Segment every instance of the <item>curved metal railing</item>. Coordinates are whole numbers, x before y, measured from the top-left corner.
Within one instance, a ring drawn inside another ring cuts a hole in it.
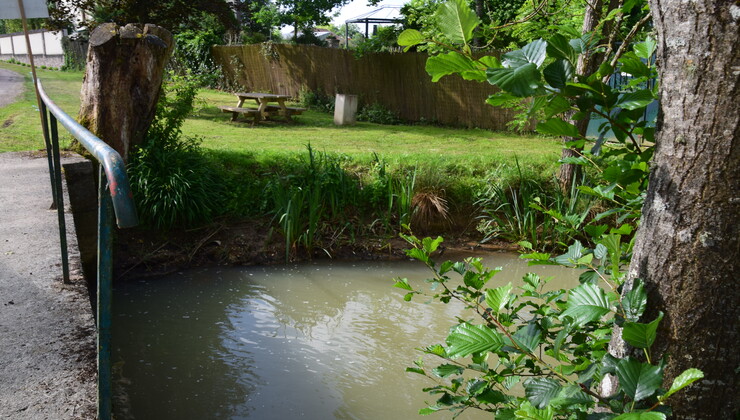
[[[98,138],[63,111],[49,98],[42,86],[41,82],[37,80],[37,86],[43,134],[46,145],[52,191],[55,205],[58,212],[63,275],[65,284],[69,282],[69,270],[67,254],[66,227],[64,213],[58,131],[57,122],[61,123],[100,163],[98,189],[97,287],[97,311],[96,315],[98,343],[98,420],[110,420],[112,416],[111,347],[112,301],[112,258],[113,232],[112,221],[114,217],[120,229],[138,225],[138,219],[123,160],[118,152]]]
[[[138,225],[138,220],[134,203],[125,170],[125,165],[119,153],[92,133],[63,111],[51,100],[45,92],[39,79],[37,83],[40,96],[43,103],[52,115],[98,160],[104,169],[108,184],[117,223],[120,228],[132,227]]]

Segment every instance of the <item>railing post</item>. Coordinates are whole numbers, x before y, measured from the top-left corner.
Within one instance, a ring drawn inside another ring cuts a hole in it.
[[[47,108],[45,103],[41,101],[40,109],[42,125],[42,132],[45,143],[51,187],[53,200],[51,209],[57,209],[57,204],[55,175],[52,147],[50,140],[47,116]]]
[[[49,119],[51,135],[51,140],[54,169],[54,187],[53,192],[55,196],[55,201],[57,209],[60,241],[63,277],[63,284],[70,284],[68,256],[68,251],[66,233],[66,222],[64,212],[64,204],[62,183],[61,176],[61,166],[59,144],[57,119],[53,114],[49,114]]]
[[[110,420],[112,407],[111,361],[112,275],[112,223],[113,217],[111,197],[108,187],[108,182],[102,164],[99,169],[99,189],[98,236],[97,303],[98,343],[98,420]]]

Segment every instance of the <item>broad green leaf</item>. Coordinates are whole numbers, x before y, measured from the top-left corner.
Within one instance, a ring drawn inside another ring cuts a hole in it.
[[[467,385],[466,390],[470,395],[474,396],[484,391],[488,385],[488,381],[477,379],[473,380],[470,380]]]
[[[589,51],[597,45],[599,41],[599,36],[593,33],[587,33],[582,35],[578,38],[572,39],[569,42],[574,51],[578,54],[584,53]]]
[[[435,14],[438,28],[447,39],[454,43],[465,44],[472,38],[472,31],[480,24],[480,20],[465,0],[449,0],[439,6]]]
[[[611,420],[666,420],[666,415],[662,413],[653,411],[647,412],[643,411],[641,412],[635,412],[625,413],[618,416]]]
[[[608,254],[608,249],[602,244],[597,244],[597,245],[594,249],[594,255],[596,259],[603,260]]]
[[[435,240],[429,237],[425,237],[422,241],[422,245],[425,251],[426,252],[430,254],[437,250],[438,246],[444,241],[442,237],[438,236]]]
[[[556,136],[579,137],[579,133],[577,127],[559,118],[551,118],[544,122],[538,123],[536,127],[537,131],[543,134],[555,135]]]
[[[486,281],[486,278],[477,273],[473,271],[467,271],[463,278],[464,284],[469,287],[479,290],[482,288]]]
[[[425,37],[418,30],[412,29],[406,29],[399,35],[397,41],[398,45],[407,47],[403,51],[408,51],[411,47],[419,44],[425,41]]]
[[[614,73],[614,69],[610,64],[606,63],[602,63],[599,67],[598,71],[598,75],[601,77],[610,76]]]
[[[626,395],[635,401],[640,401],[654,394],[661,384],[663,375],[660,367],[641,362],[630,357],[620,360],[616,367],[616,373],[620,384]]]
[[[635,44],[634,49],[635,54],[640,58],[647,60],[651,59],[657,47],[657,42],[653,38],[648,36],[646,40],[642,42]]]
[[[486,303],[491,309],[494,313],[498,314],[500,311],[506,304],[508,302],[510,293],[512,289],[512,285],[510,281],[507,285],[499,287],[494,289],[490,289],[486,290],[486,298],[485,296]]]
[[[442,408],[434,406],[430,406],[430,407],[423,408],[419,410],[418,414],[423,415],[429,415],[437,412]]]
[[[530,63],[525,65],[514,68],[489,68],[486,72],[489,83],[497,86],[503,90],[516,96],[523,97],[535,95],[537,87],[540,85],[540,74],[535,64]]]
[[[509,398],[506,395],[499,391],[488,388],[475,397],[479,402],[486,404],[499,404],[508,401]]]
[[[568,247],[568,252],[554,258],[555,262],[565,265],[571,265],[580,259],[583,255],[584,248],[580,241],[576,241]]]
[[[448,344],[447,355],[451,358],[465,357],[473,353],[477,353],[489,351],[495,351],[501,348],[504,344],[504,340],[500,334],[484,325],[473,325],[465,323],[457,326],[447,337],[446,342]]]
[[[517,345],[528,353],[534,353],[541,342],[541,337],[542,333],[540,328],[535,323],[530,323],[523,327],[519,328],[513,336],[512,336]]]
[[[556,380],[548,378],[533,378],[524,382],[525,394],[530,403],[537,409],[543,409],[548,406],[550,400],[558,396],[562,388],[561,384]]]
[[[487,98],[486,103],[492,106],[498,107],[499,106],[503,106],[507,104],[513,100],[521,101],[522,98],[503,92],[498,92],[497,94],[491,95]]]
[[[567,111],[571,109],[571,105],[568,100],[561,96],[554,96],[548,103],[545,107],[544,111],[545,113],[545,118],[549,119],[553,116]]]
[[[493,56],[486,56],[479,58],[478,61],[479,62],[488,68],[498,68],[502,67],[502,66],[498,58]]]
[[[552,420],[554,415],[553,408],[548,406],[544,409],[538,409],[527,401],[522,403],[519,408],[515,412],[516,419],[539,420]]]
[[[419,368],[412,367],[408,367],[404,370],[407,372],[419,374],[425,376],[425,373],[423,369]]]
[[[629,74],[635,77],[649,77],[651,73],[650,69],[642,61],[642,60],[633,54],[629,54],[631,55],[626,55],[619,60],[621,64],[620,70]]]
[[[485,73],[477,67],[475,63],[469,58],[456,52],[436,55],[428,58],[426,64],[425,68],[427,72],[432,78],[432,82],[437,82],[441,77],[452,74],[475,71],[479,72],[481,76],[481,81],[486,80]]]
[[[543,71],[544,80],[553,87],[559,89],[565,88],[568,82],[573,79],[575,72],[573,66],[567,60],[561,59],[549,64]]]
[[[601,279],[598,272],[597,272],[593,270],[588,270],[579,275],[579,283],[583,284],[586,283],[597,285]]]
[[[507,68],[516,68],[530,64],[534,64],[537,69],[542,65],[546,58],[547,44],[544,40],[540,39],[528,44],[519,50],[512,51],[502,55],[502,65]]]
[[[541,286],[541,278],[535,273],[527,273],[522,279],[525,284],[522,287],[522,289],[532,291],[534,291]]]
[[[498,409],[496,412],[495,416],[495,420],[515,420],[518,418],[515,414],[515,410],[510,408],[505,408],[507,409]]]
[[[574,321],[574,325],[582,325],[589,322],[597,320],[610,311],[610,302],[608,297],[603,290],[593,284],[585,283],[570,291],[567,303],[567,309],[561,314],[560,318],[571,317]]]
[[[406,250],[406,255],[410,257],[411,258],[418,260],[425,263],[429,261],[429,257],[423,250],[416,248],[411,248]]]
[[[413,291],[413,288],[409,285],[408,280],[407,278],[397,278],[395,283],[394,286],[395,287],[410,291]]]
[[[458,375],[464,371],[463,367],[451,364],[443,364],[433,369],[433,373],[438,377],[445,378],[453,374]]]
[[[554,34],[547,42],[547,52],[550,57],[567,60],[573,67],[577,64],[578,55],[565,37],[559,34]]]
[[[564,344],[566,339],[570,333],[570,328],[569,324],[565,324],[564,328],[559,331],[553,343],[553,352],[555,357],[559,359],[559,354],[563,344]]]
[[[623,95],[618,102],[617,105],[624,109],[631,110],[644,107],[652,103],[655,99],[651,91],[646,89],[634,92],[628,93]]]
[[[625,314],[625,318],[627,321],[636,322],[641,317],[645,310],[647,305],[647,295],[642,282],[640,279],[634,279],[632,288],[623,296],[621,303]]]
[[[705,377],[702,371],[698,369],[690,368],[681,373],[678,377],[675,378],[668,392],[659,398],[662,401],[666,399],[673,394],[678,391],[690,385],[694,382]]]
[[[584,229],[592,238],[597,239],[599,238],[608,230],[609,226],[607,225],[589,225],[584,228]],[[599,258],[598,255],[597,258]]]
[[[633,347],[644,349],[650,348],[655,340],[657,328],[663,317],[663,313],[661,311],[658,317],[653,321],[647,324],[632,322],[626,322],[623,327],[622,338]]]
[[[550,401],[551,405],[562,407],[577,404],[593,404],[594,398],[583,392],[579,385],[568,385],[563,387],[558,396]]]

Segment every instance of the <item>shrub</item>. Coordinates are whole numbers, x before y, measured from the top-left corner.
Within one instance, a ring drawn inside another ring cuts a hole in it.
[[[333,113],[335,108],[335,102],[333,97],[321,91],[313,91],[303,88],[299,93],[299,101],[304,107],[321,112]]]
[[[373,103],[365,106],[357,113],[357,121],[363,121],[386,125],[394,125],[399,124],[403,121],[397,116],[397,114],[378,103]]]
[[[164,87],[157,106],[155,118],[147,133],[144,145],[133,152],[129,168],[131,185],[141,219],[146,223],[165,230],[179,225],[185,227],[208,221],[220,211],[223,194],[221,182],[214,167],[200,148],[200,139],[182,136],[181,128],[185,118],[192,110],[198,87],[200,83],[197,79],[172,76],[171,83]]]

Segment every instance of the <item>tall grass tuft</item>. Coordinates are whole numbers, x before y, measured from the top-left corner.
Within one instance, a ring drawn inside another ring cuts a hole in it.
[[[210,162],[200,147],[201,140],[197,138],[182,136],[181,127],[187,115],[191,112],[200,82],[196,79],[176,76],[171,76],[170,82],[163,86],[163,92],[159,100],[154,120],[146,135],[144,145],[136,149],[132,154],[128,169],[132,189],[141,219],[146,223],[165,230],[177,226],[187,227],[211,220],[222,209],[223,191],[217,169]]]

